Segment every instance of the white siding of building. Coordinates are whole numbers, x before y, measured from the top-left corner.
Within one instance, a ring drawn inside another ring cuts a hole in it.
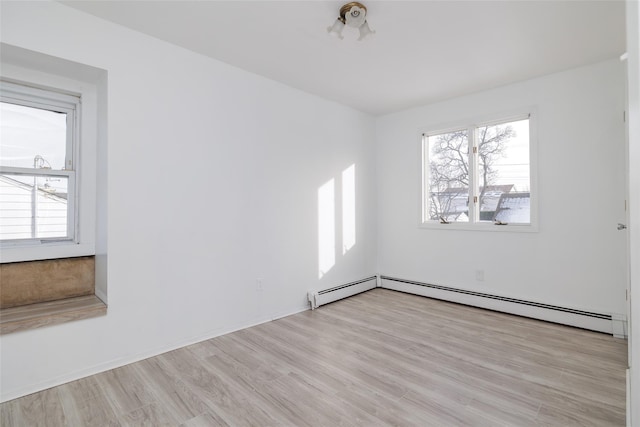
[[[33,197],[33,186],[0,175],[0,240],[16,239],[63,237],[67,236],[67,199],[48,192],[40,188],[37,191],[37,198],[36,202],[37,210],[34,220],[32,203]]]

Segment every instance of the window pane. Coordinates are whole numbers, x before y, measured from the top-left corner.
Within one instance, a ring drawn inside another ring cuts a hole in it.
[[[67,144],[66,113],[59,113],[42,109],[0,102],[0,165],[14,167],[64,169]]]
[[[477,128],[479,194],[480,210],[480,221],[500,221],[506,223],[530,223],[530,174],[529,151],[529,119]]]
[[[67,225],[67,198],[68,178],[64,176],[51,177],[2,174],[0,178],[0,240],[42,238],[63,238],[68,236]]]
[[[429,220],[456,222],[468,222],[469,178],[469,148],[467,130],[453,132],[431,136],[427,138],[428,143],[429,177],[427,203],[427,216]]]

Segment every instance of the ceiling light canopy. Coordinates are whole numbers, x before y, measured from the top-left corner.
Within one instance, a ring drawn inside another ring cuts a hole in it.
[[[358,28],[360,33],[358,40],[363,40],[375,34],[375,31],[371,30],[366,19],[367,10],[365,6],[358,2],[350,2],[341,6],[339,16],[336,20],[333,25],[327,28],[329,34],[343,40],[342,32],[345,26],[349,26],[354,28]]]

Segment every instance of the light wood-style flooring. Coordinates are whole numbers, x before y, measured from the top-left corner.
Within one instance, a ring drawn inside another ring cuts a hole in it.
[[[376,288],[352,298],[210,340],[2,404],[0,422],[1,426],[180,426],[391,426],[519,426],[538,425],[623,426],[625,422],[625,394],[626,342],[607,335]]]

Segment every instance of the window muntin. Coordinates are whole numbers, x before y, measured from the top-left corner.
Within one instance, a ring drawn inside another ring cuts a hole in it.
[[[75,241],[76,174],[74,168],[74,156],[79,98],[71,95],[14,84],[2,81],[1,86],[0,112],[2,118],[0,128],[0,244],[5,245],[37,244],[52,240]]]
[[[453,223],[511,225],[531,225],[532,206],[531,199],[530,116],[462,128],[457,130],[427,134],[423,134],[423,207],[422,222],[448,224]]]

